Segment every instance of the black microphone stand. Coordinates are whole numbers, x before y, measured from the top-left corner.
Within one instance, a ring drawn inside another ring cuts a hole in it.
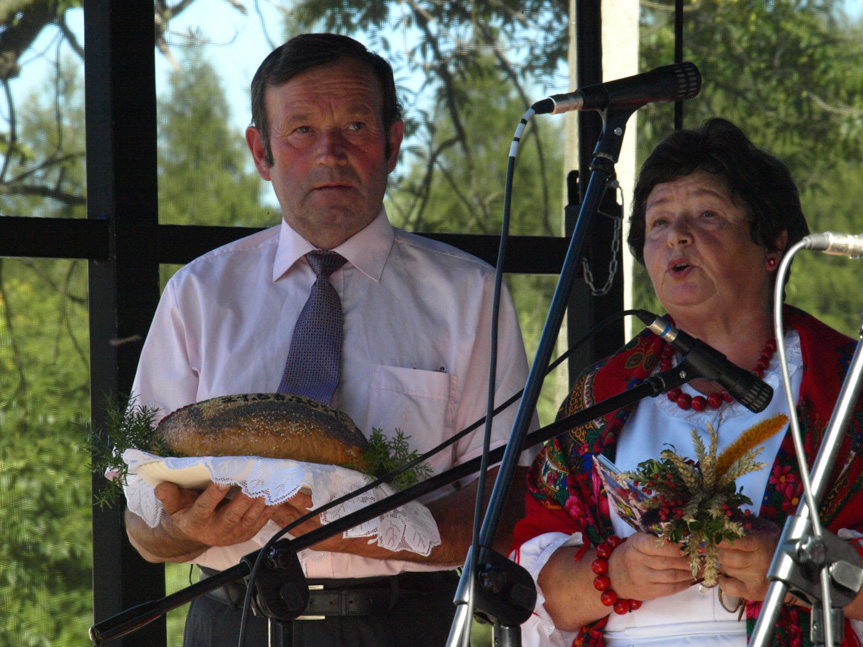
[[[750,642],[753,647],[763,647],[768,644],[787,591],[812,606],[810,635],[813,645],[832,643],[828,647],[840,644],[843,639],[844,616],[842,608],[854,600],[863,586],[863,572],[859,555],[849,543],[824,529],[819,537],[815,535],[810,515],[818,515],[817,508],[823,495],[863,382],[863,325],[858,333],[858,343],[833,412],[810,474],[812,500],[816,510],[810,510],[805,497],[800,502],[796,514],[788,516],[768,573],[768,578],[771,582]],[[840,628],[834,637],[832,627]]]
[[[598,211],[619,156],[627,120],[636,108],[601,112],[603,126],[590,167],[591,174],[535,356],[483,521],[477,546],[471,549],[464,566],[455,598],[457,609],[448,640],[447,647],[456,647],[465,639],[470,623],[469,612],[471,591],[476,590],[475,611],[481,619],[494,625],[495,645],[501,647],[520,645],[520,624],[529,617],[532,607],[528,612],[491,602],[500,597],[495,589],[506,590],[497,580],[502,579],[499,572],[506,559],[494,553],[491,547],[506,503],[508,493],[540,393],[546,368],[550,361],[567,306],[571,289],[581,262],[582,250],[591,223]]]
[[[475,472],[480,468],[481,456],[412,486],[294,539],[281,539],[265,551],[262,562],[263,573],[255,577],[257,613],[273,619],[290,620],[301,615],[308,598],[308,590],[297,556],[298,552],[403,505],[427,493],[450,484]],[[179,607],[204,594],[249,575],[261,551],[254,551],[243,558],[239,564],[168,596],[133,607],[91,626],[89,634],[94,645],[99,646],[133,632],[171,610]],[[623,407],[631,405],[645,397],[659,395],[701,376],[683,362],[674,368],[651,377],[626,391],[550,424],[524,437],[525,448],[542,443],[568,430]],[[532,579],[521,567],[505,558],[490,557],[480,579],[487,594],[483,596],[489,614],[496,618],[511,614],[529,616],[535,602],[535,590]],[[496,462],[509,450],[509,445],[492,450],[489,459]],[[520,621],[511,626],[517,636]]]

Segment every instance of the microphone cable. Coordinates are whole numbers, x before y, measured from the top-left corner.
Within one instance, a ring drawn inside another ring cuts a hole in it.
[[[474,608],[474,577],[476,572],[481,524],[485,517],[483,510],[485,498],[486,475],[488,470],[488,458],[490,451],[491,427],[494,405],[498,351],[499,314],[503,280],[503,269],[508,247],[515,163],[519,145],[523,132],[536,110],[531,106],[521,118],[514,134],[509,153],[505,182],[504,201],[498,256],[496,263],[490,336],[491,340],[487,396],[487,410],[473,519],[471,541],[468,551],[470,579],[467,584],[467,611],[465,618],[466,627],[463,636],[463,647],[470,647],[470,626]]]

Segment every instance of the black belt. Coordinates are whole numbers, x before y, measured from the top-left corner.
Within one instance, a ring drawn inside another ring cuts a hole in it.
[[[436,571],[432,572],[408,572],[393,576],[346,579],[308,579],[309,603],[298,620],[318,620],[327,617],[362,616],[382,614],[392,609],[402,595],[425,594],[434,592],[438,584],[456,581],[455,571]],[[247,587],[245,582],[235,581],[207,593],[209,597],[237,609],[242,607],[245,599]],[[202,580],[215,574],[215,570],[200,567]]]

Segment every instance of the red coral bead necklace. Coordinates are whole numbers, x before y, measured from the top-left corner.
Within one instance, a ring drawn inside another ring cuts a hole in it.
[[[668,399],[675,403],[683,410],[703,411],[708,408],[715,410],[734,399],[726,390],[711,393],[706,397],[699,395],[694,397],[682,392],[682,389],[678,387],[667,392]],[[762,350],[758,361],[752,371],[757,378],[763,378],[765,371],[769,366],[777,347],[775,338],[767,342]],[[675,350],[671,345],[665,343],[660,353],[660,370],[665,371],[671,369]]]

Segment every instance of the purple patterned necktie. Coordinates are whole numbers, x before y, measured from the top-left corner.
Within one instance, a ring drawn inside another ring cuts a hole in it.
[[[328,277],[345,263],[346,259],[334,252],[317,250],[306,254],[306,258],[317,275],[308,299],[298,319],[294,330],[283,376],[278,391],[284,393],[304,396],[329,404],[339,380],[341,359],[343,318],[340,298]]]

